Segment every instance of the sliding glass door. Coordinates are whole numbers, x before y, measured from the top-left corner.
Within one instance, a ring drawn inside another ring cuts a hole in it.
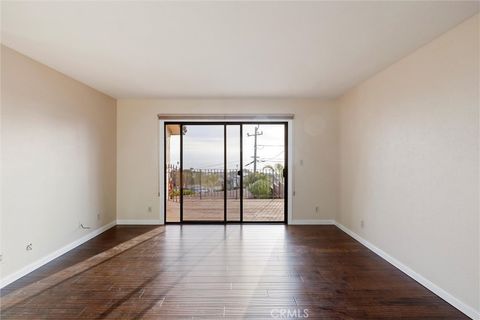
[[[254,123],[230,122],[183,122],[179,123],[165,123],[165,218],[167,223],[175,222],[186,223],[267,222],[286,222],[287,185],[286,180],[287,158],[287,123],[258,122]]]

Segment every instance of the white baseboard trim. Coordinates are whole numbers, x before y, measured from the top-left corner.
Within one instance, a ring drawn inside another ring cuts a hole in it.
[[[138,219],[121,219],[116,221],[117,225],[163,225],[163,222],[159,219],[150,219],[152,220],[144,219],[146,220]]]
[[[45,256],[15,272],[7,276],[0,281],[0,288],[2,288],[13,282],[44,265],[62,255],[84,243],[89,240],[95,237],[116,225],[115,220],[109,223],[92,231],[71,243],[66,245],[55,251]]]
[[[469,306],[464,303],[446,291],[413,270],[385,252],[360,236],[356,233],[339,223],[335,222],[336,226],[356,240],[369,249],[394,266],[412,278],[447,302],[460,311],[469,317],[476,320],[480,320],[480,312]]]
[[[335,220],[325,219],[294,219],[289,222],[290,225],[333,225],[335,224]]]

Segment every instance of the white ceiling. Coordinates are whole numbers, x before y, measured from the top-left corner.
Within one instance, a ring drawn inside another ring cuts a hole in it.
[[[335,97],[476,13],[480,7],[478,2],[441,1],[323,2],[62,2],[2,2],[2,43],[28,56],[116,98],[187,97]]]

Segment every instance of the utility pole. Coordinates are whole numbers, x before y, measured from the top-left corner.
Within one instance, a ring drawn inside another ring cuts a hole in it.
[[[257,137],[261,135],[263,135],[263,131],[258,132],[259,128],[259,126],[258,124],[255,128],[255,133],[253,134],[247,133],[247,137],[254,136],[254,158],[253,162],[254,166],[254,174],[256,174],[257,164],[257,158],[258,160],[257,153]]]

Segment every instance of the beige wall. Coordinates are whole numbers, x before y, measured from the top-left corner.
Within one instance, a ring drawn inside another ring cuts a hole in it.
[[[480,310],[479,221],[479,24],[477,15],[353,89],[340,99],[340,188],[341,192],[338,221],[472,308]]]
[[[80,223],[91,226],[92,230],[115,220],[115,146],[116,134],[115,121],[116,115],[115,100],[22,55],[2,45],[1,50],[2,109],[1,114],[2,136],[2,223],[1,236],[3,257],[1,274],[2,279],[91,232],[79,228]],[[26,251],[26,245],[31,242],[33,246],[33,251]]]
[[[156,115],[161,113],[294,113],[294,187],[296,194],[293,200],[293,218],[297,220],[335,219],[337,200],[337,110],[331,102],[312,99],[283,99],[279,100],[261,99],[217,99],[213,100],[203,99],[165,100],[118,100],[117,108],[117,218],[121,220],[130,219],[155,220],[160,218],[160,203],[158,195],[159,167],[159,123]],[[319,213],[315,212],[315,206],[319,206]],[[152,207],[152,212],[148,212],[148,207]],[[304,166],[299,166],[302,159]]]

